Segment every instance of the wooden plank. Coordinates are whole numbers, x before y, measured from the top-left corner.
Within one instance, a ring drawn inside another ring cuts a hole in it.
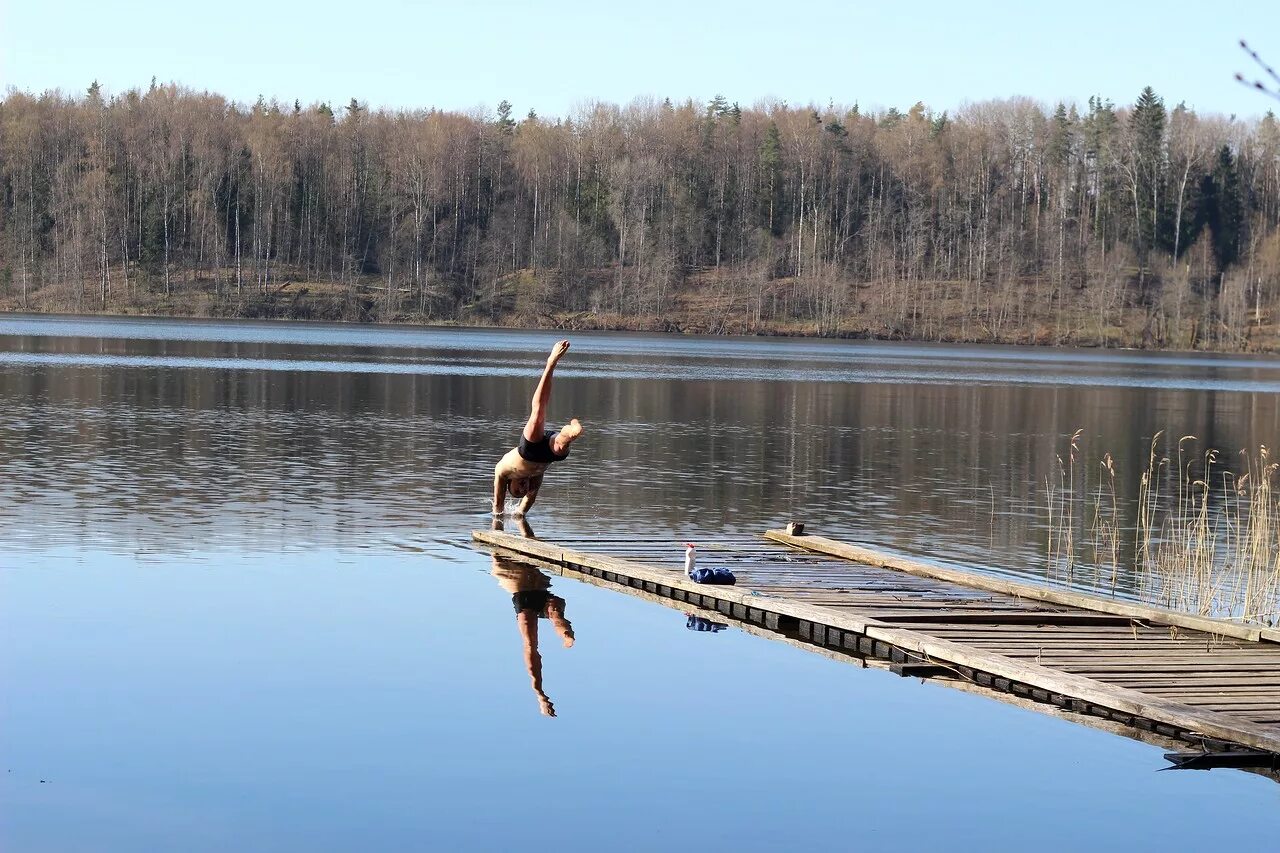
[[[1140,689],[1169,687],[1173,689],[1224,688],[1245,687],[1280,688],[1280,676],[1269,676],[1258,673],[1252,676],[1246,675],[1217,675],[1211,674],[1195,675],[1168,674],[1153,676],[1139,676],[1109,677],[1105,679],[1109,682]]]
[[[1070,651],[1085,653],[1130,654],[1162,653],[1190,654],[1220,657],[1227,656],[1243,659],[1276,659],[1257,655],[1249,655],[1242,650],[1231,648],[1208,648],[1198,644],[1186,644],[1174,642],[1122,640],[1118,638],[1111,641],[1105,639],[1029,637],[1025,638],[950,637],[977,647],[996,649],[1006,649],[1012,653],[1031,651],[1055,652]]]
[[[1138,665],[1113,661],[1092,661],[1088,660],[1072,662],[1059,659],[1057,665],[1068,671],[1101,677],[1118,674],[1132,673],[1147,674],[1206,674],[1221,673],[1244,674],[1255,672],[1259,674],[1271,673],[1277,671],[1274,662],[1264,662],[1244,664],[1209,664],[1152,662]]]
[[[1091,649],[1086,653],[1078,648],[1031,644],[1021,645],[971,643],[947,637],[938,637],[970,647],[1004,655],[1014,658],[1035,658],[1058,661],[1064,664],[1081,663],[1089,659],[1101,662],[1132,662],[1131,670],[1140,671],[1144,663],[1179,662],[1195,664],[1214,661],[1226,663],[1275,663],[1275,659],[1231,657],[1226,655],[1188,655],[1177,649],[1161,648],[1141,648]]]
[[[1280,684],[1252,686],[1243,684],[1212,685],[1176,684],[1174,685],[1144,685],[1134,688],[1144,692],[1159,693],[1169,693],[1176,692],[1180,695],[1191,695],[1253,696],[1271,699],[1280,698]]]
[[[1093,625],[1086,624],[1069,625],[1038,624],[1033,621],[1025,624],[1002,625],[998,624],[938,625],[939,629],[966,632],[976,637],[986,635],[994,638],[1025,636],[1029,637],[1068,638],[1073,636],[1109,638],[1124,638],[1140,641],[1144,638],[1163,641],[1221,648],[1249,649],[1266,654],[1275,654],[1280,651],[1271,644],[1254,643],[1233,638],[1182,629],[1154,626]]]
[[[1101,612],[1138,618],[1158,624],[1171,625],[1256,642],[1264,639],[1261,629],[1223,620],[1180,613],[1150,606],[1059,589],[1038,586],[914,561],[866,548],[811,535],[791,536],[782,531],[772,530],[764,534],[768,539],[802,549],[941,580],[977,589]],[[1268,632],[1267,641],[1274,642],[1272,632]]]
[[[717,601],[765,610],[778,616],[860,634],[915,654],[923,661],[944,661],[995,675],[1000,679],[1083,700],[1089,704],[1155,720],[1179,728],[1274,752],[1280,752],[1280,731],[1253,725],[1232,715],[1206,710],[1017,659],[852,614],[772,596],[761,596],[741,587],[708,587],[694,584],[676,570],[664,570],[616,558],[563,549],[552,544],[503,533],[476,530],[474,539],[518,553],[525,553],[595,572],[612,573],[632,584],[649,582],[698,596],[701,601]]]
[[[920,614],[889,617],[882,614],[881,618],[914,623],[948,623],[981,625],[984,629],[991,626],[1072,626],[1076,625],[1129,627],[1133,621],[1130,617],[1083,612],[1019,610],[994,611],[987,609],[977,609],[970,612],[950,612],[944,611]]]

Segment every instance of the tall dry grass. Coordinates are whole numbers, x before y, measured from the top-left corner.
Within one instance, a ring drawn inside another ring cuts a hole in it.
[[[1131,594],[1144,601],[1177,610],[1270,625],[1280,624],[1280,493],[1276,489],[1278,464],[1264,445],[1255,452],[1240,451],[1241,463],[1235,471],[1223,463],[1215,449],[1196,450],[1196,436],[1181,436],[1169,456],[1161,452],[1163,432],[1152,437],[1145,469],[1139,475],[1136,504],[1128,508],[1117,497],[1117,463],[1108,452],[1094,466],[1082,452],[1082,430],[1070,437],[1066,460],[1058,454],[1056,474],[1044,483],[1048,521],[1047,565],[1054,580],[1116,594]]]

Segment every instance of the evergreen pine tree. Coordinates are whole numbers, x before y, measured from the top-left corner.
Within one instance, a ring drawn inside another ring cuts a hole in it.
[[[1050,161],[1053,165],[1060,168],[1066,164],[1071,154],[1074,128],[1072,119],[1068,115],[1067,109],[1063,103],[1059,103],[1052,119],[1048,149]]]
[[[1233,155],[1228,145],[1223,145],[1219,151],[1218,158],[1213,171],[1213,180],[1216,190],[1213,233],[1214,237],[1214,248],[1220,270],[1238,259],[1244,218],[1239,172]]]
[[[495,124],[500,132],[508,136],[513,133],[516,123],[511,117],[513,106],[510,102],[504,99],[497,105],[497,117]]]
[[[759,198],[759,211],[761,222],[774,236],[781,235],[784,219],[782,213],[783,195],[784,191],[782,169],[782,147],[779,129],[776,122],[771,121],[766,132],[759,154],[759,160],[762,177]]]
[[[948,113],[945,111],[932,118],[930,126],[930,138],[933,139],[941,135],[946,129],[949,122]]]
[[[1163,190],[1166,171],[1165,131],[1167,115],[1163,102],[1151,87],[1147,85],[1141,92],[1130,117],[1130,129],[1133,135],[1133,163],[1137,213],[1135,242],[1140,258],[1145,260],[1147,253],[1155,246],[1168,244],[1165,225]]]

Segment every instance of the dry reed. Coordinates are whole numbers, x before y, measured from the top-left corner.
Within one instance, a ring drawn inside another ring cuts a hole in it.
[[[1269,625],[1280,624],[1280,495],[1274,487],[1280,463],[1271,461],[1269,448],[1261,446],[1255,455],[1243,450],[1240,474],[1226,468],[1215,449],[1195,451],[1196,436],[1181,436],[1171,457],[1160,453],[1163,431],[1152,437],[1146,468],[1139,477],[1136,505],[1126,507],[1117,496],[1117,463],[1109,452],[1094,467],[1084,462],[1081,430],[1071,436],[1066,460],[1057,454],[1056,476],[1045,479],[1048,518],[1047,557],[1050,574],[1055,580],[1139,599],[1182,611]],[[1082,542],[1092,547],[1091,561],[1080,552]],[[1132,551],[1123,547],[1131,536]]]

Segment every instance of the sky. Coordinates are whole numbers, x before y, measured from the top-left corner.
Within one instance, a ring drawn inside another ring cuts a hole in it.
[[[1149,84],[1172,105],[1182,101],[1201,112],[1258,116],[1277,104],[1233,80],[1233,73],[1259,74],[1237,43],[1243,37],[1274,65],[1280,65],[1280,2],[1265,0],[1226,2],[1091,0],[1052,3],[819,0],[712,2],[653,0],[643,4],[597,2],[470,2],[230,0],[214,3],[0,0],[0,90],[81,92],[96,78],[109,95],[148,85],[152,77],[249,103],[258,98],[344,105],[353,97],[377,107],[489,111],[503,98],[513,103],[515,115],[566,116],[594,100],[624,104],[643,97],[706,100],[718,93],[747,107],[767,98],[802,104],[908,108],[919,100],[938,112],[989,99],[1028,96],[1049,105],[1061,100],[1083,104],[1092,93],[1128,104]]]

